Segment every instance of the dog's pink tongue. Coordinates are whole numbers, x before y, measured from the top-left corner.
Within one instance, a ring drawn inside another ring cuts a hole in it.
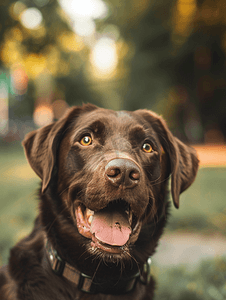
[[[114,246],[123,246],[128,240],[131,233],[131,228],[128,219],[128,215],[123,211],[118,211],[107,209],[97,212],[95,212],[93,218],[90,229],[91,233],[95,234],[95,237],[102,242]]]

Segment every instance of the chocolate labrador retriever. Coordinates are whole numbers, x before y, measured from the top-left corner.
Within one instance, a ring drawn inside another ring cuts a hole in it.
[[[117,112],[87,104],[80,107],[72,107],[63,118],[54,123],[34,131],[27,135],[23,143],[28,161],[41,180],[39,215],[36,220],[34,229],[30,235],[18,243],[10,252],[9,264],[0,270],[0,290],[1,300],[30,300],[121,299],[153,299],[155,283],[150,273],[150,258],[153,254],[166,224],[169,208],[169,178],[171,182],[171,193],[175,208],[179,208],[179,195],[191,185],[195,178],[198,168],[198,161],[195,150],[187,146],[174,137],[161,117],[149,110],[139,110],[132,112],[123,111]]]

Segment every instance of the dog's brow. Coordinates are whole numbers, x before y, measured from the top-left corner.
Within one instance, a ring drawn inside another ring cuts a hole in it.
[[[136,133],[143,135],[145,135],[145,131],[143,127],[144,126],[138,125],[136,126],[134,126],[134,127],[130,129],[130,133],[133,134],[138,134]]]

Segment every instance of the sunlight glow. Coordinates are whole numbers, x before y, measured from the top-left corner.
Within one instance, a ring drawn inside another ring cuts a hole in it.
[[[118,62],[118,57],[116,45],[115,41],[113,39],[106,37],[102,37],[96,44],[92,50],[90,60],[93,67],[95,71],[95,75],[97,76],[108,75],[112,74],[115,70],[117,66]]]
[[[61,6],[66,13],[70,18],[72,23],[72,26],[76,33],[81,36],[89,36],[96,32],[95,31],[96,28],[94,20],[97,19],[101,19],[106,17],[108,13],[108,9],[105,3],[101,0],[59,0],[59,2]]]
[[[106,17],[108,11],[107,8],[106,4],[101,0],[59,0],[59,2],[65,11],[72,19],[81,18],[85,18],[100,19]]]

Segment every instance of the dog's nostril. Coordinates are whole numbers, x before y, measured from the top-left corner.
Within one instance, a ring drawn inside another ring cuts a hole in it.
[[[106,171],[106,175],[109,177],[115,177],[119,175],[121,173],[119,168],[108,168]]]
[[[131,171],[129,175],[130,179],[135,180],[139,180],[140,178],[140,172],[135,170],[134,170],[132,171]]]

